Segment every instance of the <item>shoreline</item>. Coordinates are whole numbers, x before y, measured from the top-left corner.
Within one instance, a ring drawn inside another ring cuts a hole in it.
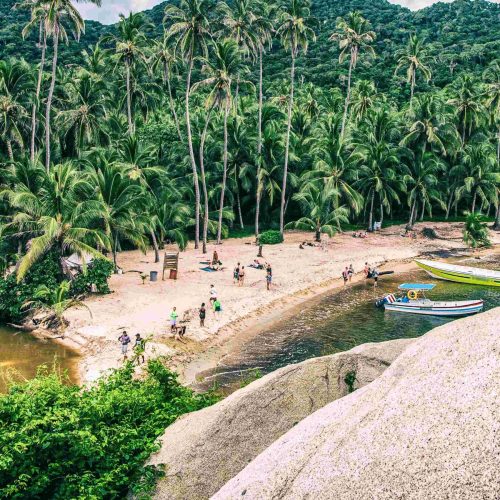
[[[341,253],[341,260],[347,262],[341,252],[349,253],[350,233],[342,233],[343,241],[333,239],[333,256],[321,254],[319,249],[310,249],[311,272],[304,280],[287,287],[279,286],[272,296],[264,292],[256,294],[259,300],[248,306],[248,300],[244,302],[246,308],[240,306],[242,299],[238,296],[233,301],[236,307],[230,308],[221,320],[208,315],[210,326],[202,331],[191,323],[184,343],[176,342],[165,330],[165,322],[157,318],[147,318],[149,331],[153,330],[153,340],[147,347],[147,357],[162,355],[168,359],[168,366],[179,374],[179,379],[183,384],[195,386],[198,374],[217,366],[233,348],[256,336],[279,320],[291,317],[305,304],[310,304],[335,290],[339,292],[344,286],[338,272],[332,272],[340,263],[334,258]],[[83,383],[95,380],[107,370],[120,365],[121,361],[116,344],[117,333],[107,333],[114,328],[113,324],[106,332],[104,324],[89,325],[89,321],[81,311],[71,311],[78,321],[71,318],[71,324],[65,336],[54,340],[79,354],[78,365],[79,382]],[[419,256],[450,257],[471,256],[472,252],[464,247],[455,237],[431,240],[420,239],[417,245],[402,239],[398,239],[388,247],[385,241],[380,245],[365,246],[363,254],[357,256],[358,263],[355,268],[360,269],[359,261],[367,261],[383,270],[389,268],[397,272],[413,269],[415,265],[412,261]],[[272,260],[274,271],[276,259],[283,258],[280,253],[293,252],[294,238],[300,240],[304,235],[287,234],[285,244],[264,248],[266,257],[273,251]],[[242,241],[226,240],[227,244],[220,247],[220,252],[227,252],[234,247],[238,249],[238,255],[244,251],[254,254],[257,248]],[[127,303],[120,290],[107,296],[92,298],[89,305],[93,308],[93,303],[104,302],[113,306],[121,302]],[[253,282],[241,288],[224,283],[224,290],[228,296],[244,293],[253,287]],[[189,283],[182,283],[183,275],[177,282],[163,282],[164,289],[178,294],[182,286],[189,289]],[[315,279],[323,270],[316,271],[315,266],[323,266],[323,257],[330,257],[327,261],[330,274],[321,280]],[[475,254],[482,257],[495,252],[498,244],[495,238],[493,247]],[[135,288],[150,294],[157,283]],[[354,275],[352,284],[364,281],[363,272]],[[199,261],[198,251],[191,250],[191,260]],[[126,326],[126,316],[122,322],[133,335],[135,327]],[[118,321],[110,311],[106,319]],[[397,233],[397,229],[389,235],[389,240]],[[375,254],[379,260],[369,259]],[[186,253],[180,255],[188,261]],[[161,330],[154,330],[159,323]],[[321,262],[315,264],[312,257]],[[388,259],[386,254],[396,256]],[[186,276],[193,271],[184,271]],[[206,282],[213,281],[211,276]],[[204,279],[204,273],[198,273]],[[219,276],[224,273],[212,273]],[[438,230],[442,223],[437,223]]]

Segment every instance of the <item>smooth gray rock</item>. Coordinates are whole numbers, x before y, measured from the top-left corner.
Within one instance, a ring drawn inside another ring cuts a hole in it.
[[[354,393],[327,405],[305,419],[263,452],[214,496],[214,500],[235,499],[340,499],[345,500],[404,499],[436,499],[479,500],[500,498],[500,308],[472,317],[458,320],[433,330],[410,345],[378,379]]]
[[[391,341],[378,344],[365,344],[349,351],[310,360],[283,368],[273,372],[237,391],[216,405],[182,417],[166,430],[162,438],[162,449],[150,459],[151,464],[165,464],[166,475],[158,484],[155,498],[176,499],[207,499],[272,443],[308,415],[330,402],[346,395],[349,390],[344,380],[347,373],[355,371],[356,377],[355,387],[361,387],[376,379],[413,340],[409,339]]]

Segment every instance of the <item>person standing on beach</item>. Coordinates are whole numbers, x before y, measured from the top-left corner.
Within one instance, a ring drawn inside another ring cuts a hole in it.
[[[173,307],[173,309],[170,315],[170,318],[171,332],[175,333],[176,329],[178,314],[176,310],[176,307]]]
[[[244,284],[244,279],[245,275],[244,266],[242,266],[239,272],[239,286],[243,286]]]
[[[368,262],[365,262],[364,271],[365,279],[368,278],[369,273],[370,269]]]
[[[344,282],[344,286],[346,285],[349,277],[349,271],[347,266],[346,266],[342,273],[343,280]]]
[[[354,274],[354,270],[352,262],[349,267],[348,274],[349,278],[349,282],[351,282],[353,274]]]
[[[266,286],[267,290],[269,290],[271,289],[272,279],[272,270],[271,272],[269,267],[268,270],[266,274]]]
[[[240,266],[240,262],[239,261],[237,265],[234,269],[233,274],[233,280],[236,285],[239,281]]]
[[[217,299],[216,299],[213,304],[213,307],[214,313],[217,317],[218,316],[222,310],[220,301]]]
[[[211,284],[209,294],[210,292],[210,302],[212,305],[213,307],[213,303],[217,300],[217,292],[213,284]]]
[[[372,272],[372,276],[371,276],[374,280],[374,287],[377,287],[378,285],[378,279],[379,273],[377,269],[377,268],[374,267]]]
[[[124,357],[124,360],[128,359],[127,358],[128,345],[130,344],[131,340],[126,331],[123,331],[123,332],[118,339],[121,345],[121,351]]]
[[[202,303],[200,309],[199,309],[200,327],[204,327],[205,326],[204,321],[205,323],[206,313],[205,303]]]
[[[141,364],[141,357],[142,359],[142,363],[145,363],[145,358],[144,354],[145,350],[145,342],[143,338],[141,337],[140,333],[137,333],[134,345],[134,351],[136,355],[137,359],[137,365]]]

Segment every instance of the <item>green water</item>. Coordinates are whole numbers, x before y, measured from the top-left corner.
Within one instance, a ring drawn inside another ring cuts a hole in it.
[[[473,286],[434,280],[423,271],[417,271],[384,276],[379,279],[379,285],[375,290],[370,282],[350,286],[341,292],[327,295],[309,307],[306,304],[300,313],[275,325],[270,329],[251,339],[229,355],[225,356],[217,368],[200,374],[203,380],[200,385],[205,388],[211,385],[215,382],[227,390],[237,388],[243,380],[249,380],[254,369],[264,374],[289,364],[303,361],[309,358],[331,354],[347,350],[364,343],[420,336],[432,329],[453,320],[452,318],[423,316],[400,313],[387,312],[374,306],[375,299],[396,290],[398,285],[404,282],[419,282],[434,283],[438,285],[433,292],[428,294],[429,298],[440,300],[455,300],[484,299],[485,310],[500,306],[500,288]],[[463,265],[474,265],[473,261],[462,261]],[[488,268],[498,268],[499,266],[489,262]]]
[[[17,331],[0,325],[0,393],[5,392],[10,380],[20,380],[33,378],[42,364],[52,368],[55,362],[58,369],[67,371],[71,380],[77,381],[77,364],[78,356],[72,351],[54,342],[38,340],[28,333]]]

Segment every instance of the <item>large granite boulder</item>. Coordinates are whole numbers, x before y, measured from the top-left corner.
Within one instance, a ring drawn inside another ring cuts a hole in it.
[[[214,496],[214,500],[233,499],[303,499],[307,498],[352,500],[395,499],[500,499],[500,307],[485,313],[436,328],[410,345],[382,375],[369,385],[320,409],[302,421],[263,452]]]
[[[182,417],[166,430],[162,438],[162,449],[150,459],[152,464],[165,464],[166,475],[158,484],[156,498],[192,500],[208,498],[278,438],[307,416],[328,403],[348,394],[350,385],[362,387],[376,379],[413,340],[395,340],[378,344],[365,344],[349,351],[310,360],[280,369],[237,391],[216,405]]]

